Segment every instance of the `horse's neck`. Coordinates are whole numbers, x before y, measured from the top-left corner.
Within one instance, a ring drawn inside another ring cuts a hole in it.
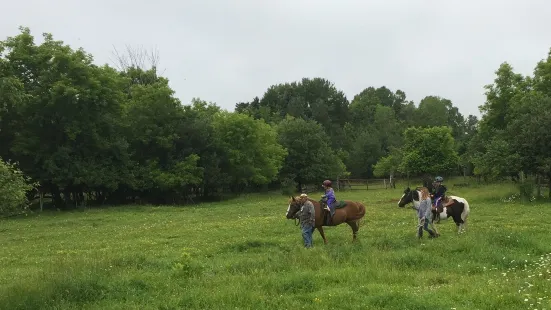
[[[310,198],[307,198],[307,200],[311,202],[313,204],[315,205],[313,206],[319,205],[319,202]]]

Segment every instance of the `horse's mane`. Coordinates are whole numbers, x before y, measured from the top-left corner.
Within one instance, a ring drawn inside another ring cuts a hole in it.
[[[289,199],[289,203],[293,202],[294,201],[298,201],[296,202],[300,201],[300,196],[296,196],[296,197]],[[318,203],[320,202],[309,197],[306,198],[306,199],[311,202],[314,203]]]

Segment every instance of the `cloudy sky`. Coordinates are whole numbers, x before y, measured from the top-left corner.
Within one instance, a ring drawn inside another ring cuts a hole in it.
[[[298,80],[304,77],[323,77],[329,79],[351,99],[364,88],[386,86],[392,90],[401,89],[416,103],[426,95],[437,95],[451,99],[463,114],[479,115],[478,106],[484,102],[484,85],[492,82],[499,63],[510,62],[518,73],[531,74],[537,61],[547,56],[551,43],[551,0],[500,1],[496,0],[274,0],[180,0],[94,0],[30,0],[22,1],[0,0],[3,13],[0,22],[0,40],[17,34],[19,25],[30,27],[35,37],[46,31],[76,48],[81,47],[93,54],[97,63],[111,63],[113,46],[122,49],[127,45],[159,50],[160,68],[169,79],[179,98],[187,105],[194,96],[212,102],[232,111],[236,102],[250,100],[255,96],[261,97],[270,85]]]

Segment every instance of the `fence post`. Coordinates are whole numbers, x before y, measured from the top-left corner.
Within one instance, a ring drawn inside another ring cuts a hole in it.
[[[368,184],[369,180],[367,178],[366,180],[366,187],[368,191],[369,189],[369,185]]]

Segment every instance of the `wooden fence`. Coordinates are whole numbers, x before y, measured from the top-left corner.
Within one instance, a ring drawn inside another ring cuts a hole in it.
[[[336,189],[340,191],[353,190],[360,190],[381,189],[396,188],[395,181],[396,183],[396,179],[391,179],[393,180],[387,179],[338,179]]]

